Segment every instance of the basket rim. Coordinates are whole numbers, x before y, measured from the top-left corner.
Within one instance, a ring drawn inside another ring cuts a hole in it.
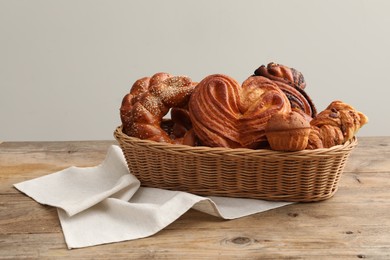
[[[356,136],[341,145],[336,145],[329,148],[321,148],[308,150],[292,151],[277,151],[269,149],[260,149],[238,148],[213,147],[203,146],[191,146],[180,144],[175,144],[159,142],[148,140],[140,139],[136,137],[132,137],[125,134],[122,130],[122,124],[116,128],[114,132],[114,136],[118,139],[122,139],[124,141],[140,144],[138,145],[153,147],[157,149],[187,150],[195,152],[231,153],[238,154],[262,155],[287,156],[308,156],[316,154],[320,155],[323,154],[329,154],[327,153],[354,149],[358,142]]]

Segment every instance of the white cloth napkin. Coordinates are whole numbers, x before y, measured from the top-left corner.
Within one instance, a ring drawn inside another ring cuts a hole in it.
[[[203,197],[184,192],[142,187],[136,177],[129,173],[122,151],[118,146],[113,145],[109,148],[105,160],[99,166],[82,168],[73,167],[38,178],[14,184],[17,189],[42,204],[57,207],[60,221],[68,248],[77,248],[147,237],[153,235],[170,224],[191,208],[225,219],[233,219],[291,204],[287,202],[272,202],[260,200],[218,197]]]

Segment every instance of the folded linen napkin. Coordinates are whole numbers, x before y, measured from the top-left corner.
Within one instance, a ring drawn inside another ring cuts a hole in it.
[[[114,145],[109,148],[105,159],[100,165],[93,167],[72,167],[45,176],[15,184],[15,188],[42,204],[57,207],[59,218],[68,248],[77,248],[141,238],[153,235],[170,224],[191,208],[225,219],[233,219],[291,204],[287,202],[273,202],[261,200],[219,197],[204,197],[180,191],[172,191],[154,188],[141,187],[138,179],[129,172],[124,156],[120,147]]]

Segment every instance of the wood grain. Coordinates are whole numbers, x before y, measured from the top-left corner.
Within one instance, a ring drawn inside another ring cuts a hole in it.
[[[360,137],[358,146],[352,153],[340,183],[339,190],[333,198],[322,202],[312,203],[299,203],[234,220],[223,220],[197,211],[191,210],[156,235],[142,239],[79,249],[67,250],[56,209],[48,206],[41,205],[14,189],[12,184],[51,173],[72,166],[93,166],[101,163],[109,146],[116,141],[54,142],[5,142],[0,145],[0,259],[67,259],[71,258],[94,259],[326,259],[390,259],[390,137]]]

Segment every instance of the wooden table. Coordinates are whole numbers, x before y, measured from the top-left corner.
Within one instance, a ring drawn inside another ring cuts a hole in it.
[[[72,250],[67,249],[55,208],[41,205],[13,188],[13,184],[57,171],[73,165],[80,166],[93,166],[98,164],[104,159],[107,149],[115,141],[49,142],[5,142],[0,144],[0,259],[42,258],[51,259],[68,258],[151,259],[269,259],[390,259],[390,137],[360,137],[358,146],[353,152],[348,162],[337,193],[333,198],[322,202],[295,204],[231,221],[224,220],[193,210],[189,211],[172,224],[152,237],[137,240]]]

